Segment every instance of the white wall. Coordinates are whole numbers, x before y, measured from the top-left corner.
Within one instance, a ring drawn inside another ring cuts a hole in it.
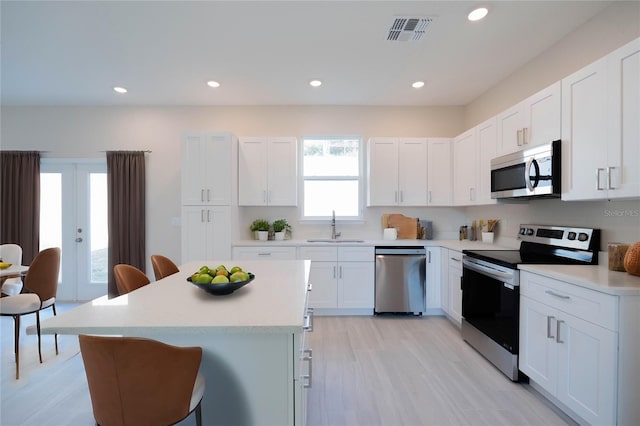
[[[466,109],[465,128],[470,128],[497,114],[533,94],[634,39],[640,37],[640,1],[614,1],[611,5],[561,40],[555,45],[531,61],[469,104]],[[539,29],[544,32],[544,26],[542,22]]]

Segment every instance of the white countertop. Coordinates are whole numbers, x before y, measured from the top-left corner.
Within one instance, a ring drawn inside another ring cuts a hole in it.
[[[622,296],[640,296],[640,276],[635,276],[624,272],[610,271],[605,263],[600,265],[519,265],[520,270],[527,271],[590,289],[613,295]]]
[[[105,296],[53,317],[42,321],[42,333],[145,335],[156,332],[161,333],[253,333],[294,332],[302,330],[310,262],[302,260],[272,262],[268,261],[250,261],[214,260],[190,262],[180,267],[180,272],[148,285],[128,294],[108,300]],[[202,266],[216,267],[221,264],[230,268],[236,265],[255,274],[255,280],[229,295],[219,296],[210,294],[185,280]]]

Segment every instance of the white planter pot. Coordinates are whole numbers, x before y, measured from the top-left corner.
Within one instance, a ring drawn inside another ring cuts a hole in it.
[[[268,240],[268,236],[269,232],[267,231],[257,231],[258,235],[258,240],[263,241],[264,241]]]
[[[282,232],[274,232],[274,236],[275,240],[281,241],[285,239],[285,236],[286,232],[284,231],[280,231]]]

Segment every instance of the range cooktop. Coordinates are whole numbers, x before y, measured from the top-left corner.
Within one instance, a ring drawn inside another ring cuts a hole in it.
[[[463,250],[464,255],[514,269],[520,264],[597,264],[600,241],[600,229],[537,225],[521,225],[519,230],[518,237],[521,241],[520,250]]]

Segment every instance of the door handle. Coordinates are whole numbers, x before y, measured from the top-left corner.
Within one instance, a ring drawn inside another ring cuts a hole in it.
[[[596,171],[596,190],[603,190],[606,188],[602,188],[600,185],[600,172],[606,170],[605,168],[597,168]]]
[[[79,237],[78,237],[74,240],[79,243],[83,241],[83,238]]]

